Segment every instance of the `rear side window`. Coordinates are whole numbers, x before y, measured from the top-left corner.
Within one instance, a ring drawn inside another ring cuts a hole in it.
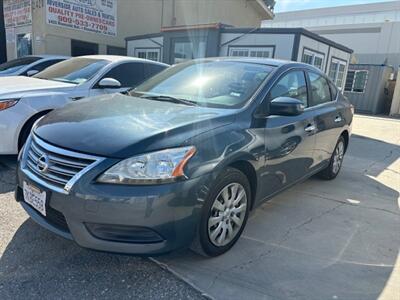
[[[304,106],[306,107],[308,106],[307,87],[304,72],[302,71],[292,71],[283,76],[271,90],[269,98],[272,100],[279,97],[289,97],[297,99],[303,102]]]
[[[55,59],[53,60],[49,60],[39,63],[34,66],[33,66],[27,71],[32,70],[36,70],[40,72],[47,68],[48,67],[53,65],[59,62],[64,61],[64,59]]]
[[[106,73],[102,78],[112,78],[118,80],[121,84],[122,87],[134,87],[144,81],[145,77],[144,68],[144,64],[142,63],[132,62],[134,63],[124,63],[119,65],[115,67],[111,70]]]
[[[331,101],[331,94],[329,85],[328,81],[321,75],[316,73],[309,72],[309,76],[311,87],[312,104],[313,106],[325,103]]]
[[[166,66],[155,64],[146,64],[145,67],[145,75],[146,79],[151,77],[157,74],[167,68],[166,67]]]

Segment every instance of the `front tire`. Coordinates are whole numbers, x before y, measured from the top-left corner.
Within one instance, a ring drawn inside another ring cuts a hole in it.
[[[197,233],[197,235],[191,247],[193,251],[204,256],[218,256],[228,251],[238,240],[245,226],[248,217],[251,200],[251,192],[250,185],[246,176],[239,170],[232,168],[227,168],[216,180],[213,186],[210,190],[204,206],[199,227]]]
[[[319,173],[318,174],[319,177],[325,180],[331,180],[335,178],[336,178],[340,171],[342,165],[345,152],[345,141],[343,137],[344,136],[340,136],[332,155],[329,164],[327,168],[323,170]]]

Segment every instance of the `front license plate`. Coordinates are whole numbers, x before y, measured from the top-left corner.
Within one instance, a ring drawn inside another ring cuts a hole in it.
[[[42,191],[38,188],[24,181],[23,184],[23,193],[25,202],[29,204],[43,215],[46,216],[46,192]]]

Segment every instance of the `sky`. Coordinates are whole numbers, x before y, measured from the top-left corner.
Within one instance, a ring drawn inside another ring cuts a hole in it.
[[[274,11],[276,13],[288,11],[308,9],[317,8],[348,5],[359,4],[364,4],[380,2],[386,2],[389,0],[276,0],[276,3]]]

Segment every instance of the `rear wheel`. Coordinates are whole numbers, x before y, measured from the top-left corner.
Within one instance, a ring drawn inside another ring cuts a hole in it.
[[[191,249],[200,254],[206,256],[215,256],[223,254],[233,246],[239,238],[245,226],[248,216],[251,198],[250,190],[250,186],[246,176],[239,170],[233,168],[229,168],[219,176],[210,191],[203,209],[201,220],[196,237],[192,245]]]
[[[339,173],[342,165],[345,152],[345,141],[343,137],[344,136],[341,136],[338,141],[335,148],[330,160],[330,162],[327,168],[322,171],[318,174],[320,178],[327,180],[331,180],[335,178]]]

